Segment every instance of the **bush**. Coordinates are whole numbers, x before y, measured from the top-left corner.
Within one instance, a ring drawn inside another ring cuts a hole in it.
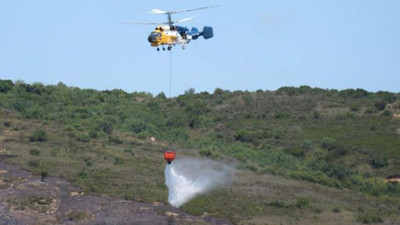
[[[292,115],[288,112],[278,112],[275,114],[275,118],[278,119],[285,119],[290,117]]]
[[[283,151],[288,154],[298,157],[304,157],[305,154],[305,150],[300,148],[287,148],[289,149],[284,149]]]
[[[350,168],[344,166],[339,164],[330,163],[330,164],[325,165],[322,169],[322,171],[328,175],[329,177],[333,177],[339,179],[339,180],[343,180],[350,175],[351,175],[352,172]]]
[[[113,129],[112,125],[110,121],[102,121],[104,122],[100,122],[97,127],[97,130],[102,131],[108,134],[111,134]]]
[[[89,137],[93,139],[97,139],[98,137],[98,135],[97,131],[95,131],[93,130],[89,132]]]
[[[351,104],[353,105],[350,105],[350,110],[354,112],[359,111],[360,107],[360,105],[355,104]]]
[[[313,118],[315,119],[319,119],[320,117],[320,113],[318,111],[314,111],[313,114]]]
[[[242,129],[242,130],[237,131],[234,136],[234,138],[236,141],[245,142],[252,142],[256,139],[253,134],[247,131]]]
[[[332,150],[338,148],[339,144],[335,139],[328,137],[324,137],[321,142],[321,146],[326,149],[328,150]]]
[[[114,165],[122,165],[124,163],[124,159],[120,157],[115,157],[114,160]]]
[[[378,101],[374,103],[375,108],[380,111],[385,109],[386,105],[387,104],[383,101]]]
[[[5,93],[12,89],[14,85],[12,81],[10,80],[0,80],[0,92]]]
[[[270,206],[278,208],[290,208],[294,206],[290,203],[288,203],[281,201],[271,201],[273,202],[265,203],[266,206]]]
[[[333,210],[334,213],[340,213],[341,211],[342,210],[338,207],[335,207]]]
[[[129,130],[137,134],[141,133],[142,132],[147,130],[148,128],[148,124],[143,121],[134,119],[129,121],[127,121]]]
[[[29,138],[30,141],[33,142],[43,142],[47,140],[48,139],[47,134],[44,130],[38,129],[40,130],[36,130]]]
[[[357,217],[357,222],[366,223],[364,224],[377,223],[382,223],[383,221],[383,219],[379,216],[374,215],[370,214],[359,214]]]
[[[82,171],[78,172],[76,176],[77,176],[77,178],[81,179],[85,179],[89,176],[88,175],[85,171]]]
[[[300,208],[301,209],[309,205],[309,200],[305,198],[298,198],[296,205],[296,207]]]
[[[122,140],[117,137],[109,136],[109,142],[111,142],[115,144],[121,144],[124,142]]]
[[[34,159],[30,160],[27,162],[27,163],[29,167],[38,168],[40,164],[41,163],[37,160],[32,160]]]
[[[29,152],[30,155],[38,156],[40,153],[41,152],[37,149],[31,149]]]
[[[312,145],[311,141],[309,139],[305,139],[304,141],[303,139],[302,146],[301,147],[306,150],[307,150],[311,149]]]
[[[25,111],[24,116],[25,118],[30,119],[40,119],[44,117],[45,112],[42,108],[38,107],[31,107],[33,108],[29,108]]]
[[[165,96],[164,92],[159,93],[155,98],[157,99],[164,100],[166,99],[166,94]]]
[[[392,111],[388,110],[384,110],[382,114],[384,116],[392,116]]]
[[[366,91],[362,89],[355,89],[357,90],[351,89],[348,89],[340,91],[339,96],[343,97],[356,98],[360,98],[367,97],[369,93]]]
[[[89,136],[86,134],[81,134],[77,135],[77,139],[76,137],[77,141],[79,141],[85,143],[89,142],[90,140]]]
[[[376,169],[379,169],[387,166],[388,164],[387,159],[384,157],[381,156],[379,157],[374,158],[371,162],[371,166]]]

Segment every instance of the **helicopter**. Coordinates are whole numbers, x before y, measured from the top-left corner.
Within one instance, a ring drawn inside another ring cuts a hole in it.
[[[178,45],[182,45],[182,50],[186,49],[186,45],[192,40],[197,40],[201,35],[205,39],[211,39],[214,35],[213,28],[209,26],[204,26],[202,31],[199,31],[196,27],[192,27],[189,31],[189,28],[181,26],[176,26],[175,24],[189,21],[196,17],[186,18],[174,21],[172,19],[171,15],[173,14],[182,13],[205,9],[211,8],[218,7],[217,5],[213,6],[210,6],[198,8],[176,11],[165,11],[157,9],[152,9],[151,14],[162,14],[167,15],[168,21],[163,23],[126,23],[128,24],[151,25],[158,25],[150,34],[147,39],[152,47],[157,47],[157,51],[160,51],[160,45],[163,51],[167,50],[170,51],[172,47]]]

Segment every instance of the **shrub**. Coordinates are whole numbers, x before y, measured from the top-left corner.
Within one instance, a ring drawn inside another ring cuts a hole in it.
[[[288,112],[278,112],[275,114],[275,118],[278,119],[285,119],[290,117],[292,115]]]
[[[377,110],[381,110],[385,109],[386,105],[387,104],[383,101],[378,101],[374,103],[374,105]]]
[[[351,89],[348,89],[340,91],[339,96],[343,97],[356,98],[360,98],[367,97],[369,93],[366,91],[362,89],[355,89],[357,90]]]
[[[242,130],[237,131],[234,136],[234,138],[236,141],[245,142],[250,142],[254,141],[255,137],[251,133],[247,131],[242,129]]]
[[[29,138],[30,141],[33,142],[43,142],[47,140],[48,139],[47,134],[44,130],[40,129],[38,130],[36,130]]]
[[[266,206],[270,206],[278,208],[290,208],[294,206],[290,203],[288,203],[281,201],[271,201],[273,202],[265,203]]]
[[[360,106],[356,104],[352,104],[351,106],[350,104],[350,110],[354,112],[359,111],[360,107]]]
[[[315,119],[319,119],[320,117],[320,113],[318,111],[314,111],[313,114],[313,118]]]
[[[86,143],[90,141],[90,139],[88,135],[86,134],[79,134],[76,139],[81,142]]]
[[[97,127],[97,130],[102,131],[108,134],[111,134],[113,129],[112,125],[110,121],[102,121],[104,122],[100,122]]]
[[[304,139],[306,140],[303,140],[301,147],[306,150],[307,150],[311,149],[312,145],[310,140],[308,139]]]
[[[387,159],[385,157],[379,156],[381,157],[377,157],[373,159],[372,158],[371,165],[372,167],[376,169],[379,169],[384,167],[388,165]]]
[[[41,163],[37,160],[29,160],[27,163],[29,167],[38,168],[40,164]]]
[[[335,207],[333,210],[334,213],[340,213],[341,211],[342,210],[338,207]]]
[[[78,172],[76,176],[77,176],[77,178],[81,179],[85,179],[89,176],[88,175],[85,171],[82,171]]]
[[[7,92],[12,89],[14,85],[12,81],[10,80],[0,80],[0,92],[6,93]]]
[[[98,135],[97,131],[95,131],[93,130],[89,132],[89,137],[93,139],[97,139],[98,137]]]
[[[378,96],[382,98],[382,100],[386,103],[394,103],[392,102],[396,101],[396,96],[392,93],[384,91],[379,91],[377,94]]]
[[[298,148],[287,148],[289,149],[284,149],[283,151],[288,154],[290,154],[297,157],[302,157],[306,154],[305,153],[304,149]]]
[[[134,119],[129,121],[128,120],[128,124],[129,130],[137,134],[138,134],[142,132],[147,130],[148,128],[148,124],[143,121]]]
[[[357,217],[357,222],[366,223],[364,224],[377,223],[382,223],[383,221],[381,217],[379,216],[377,216],[372,214],[368,214],[364,213],[366,214],[359,214]]]
[[[30,155],[38,156],[40,153],[41,152],[37,149],[31,149],[29,152]]]
[[[384,116],[391,116],[392,115],[392,111],[388,110],[384,110],[382,114]]]
[[[301,209],[309,205],[309,200],[305,198],[298,198],[296,203],[296,207],[300,208]]]
[[[205,157],[209,157],[213,155],[213,151],[209,149],[203,149],[199,151],[199,154]]]
[[[115,144],[121,144],[124,142],[122,140],[117,137],[109,136],[109,142],[111,142]]]
[[[67,215],[69,221],[76,221],[85,220],[88,216],[86,212],[82,211],[77,211],[73,210],[75,211],[71,211],[66,214],[66,217]]]
[[[339,145],[339,144],[335,139],[328,137],[324,137],[321,142],[321,146],[326,149],[328,150],[332,150],[338,147]]]
[[[162,92],[160,93],[154,98],[158,99],[165,100],[166,98],[165,94],[163,93],[165,92]]]
[[[120,157],[115,157],[114,160],[114,165],[122,165],[124,163],[124,159]]]
[[[322,169],[322,171],[328,175],[328,176],[336,178],[340,180],[343,180],[350,175],[352,171],[349,168],[339,164],[330,163],[330,164],[325,165]]]

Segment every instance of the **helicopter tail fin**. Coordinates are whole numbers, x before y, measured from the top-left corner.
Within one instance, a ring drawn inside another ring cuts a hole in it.
[[[191,30],[191,32],[193,36],[194,41],[195,40],[198,39],[198,38],[201,34],[198,30],[197,28],[193,27]]]
[[[202,34],[204,39],[209,39],[213,37],[214,36],[213,32],[213,28],[208,26],[205,26],[203,29],[203,30]]]

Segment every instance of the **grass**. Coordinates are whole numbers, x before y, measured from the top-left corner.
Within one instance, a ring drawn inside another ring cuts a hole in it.
[[[51,199],[46,197],[43,197],[35,195],[30,195],[32,196],[16,197],[9,198],[5,201],[10,204],[17,210],[22,210],[28,209],[39,212],[40,213],[46,213],[49,208],[51,203]]]

